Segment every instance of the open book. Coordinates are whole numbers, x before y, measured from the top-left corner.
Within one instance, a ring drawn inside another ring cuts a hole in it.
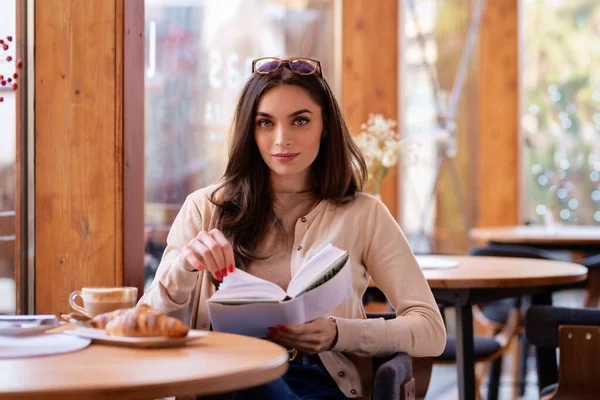
[[[291,280],[286,291],[277,285],[237,269],[225,277],[218,290],[208,301],[210,317],[214,330],[251,336],[264,337],[270,326],[302,324],[326,315],[352,294],[352,275],[348,252],[329,244],[305,262]]]

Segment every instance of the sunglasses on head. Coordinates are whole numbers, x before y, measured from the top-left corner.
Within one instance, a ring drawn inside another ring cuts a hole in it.
[[[274,57],[265,57],[254,60],[252,63],[252,73],[265,74],[275,71],[282,67],[285,67],[296,73],[303,75],[311,75],[317,73],[322,77],[321,63],[316,60],[308,58],[294,58],[282,59]]]

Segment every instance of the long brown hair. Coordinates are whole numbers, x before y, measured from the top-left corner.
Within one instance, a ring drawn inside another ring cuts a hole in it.
[[[317,74],[309,75],[299,75],[284,67],[264,75],[255,73],[247,81],[240,94],[233,121],[228,163],[220,184],[210,199],[216,206],[216,220],[217,226],[231,243],[234,251],[236,267],[246,269],[251,262],[261,258],[256,253],[257,246],[263,238],[267,224],[277,222],[273,209],[273,196],[269,179],[269,168],[263,160],[254,138],[255,120],[259,100],[268,90],[280,85],[296,85],[305,89],[321,107],[324,133],[318,154],[310,169],[316,197],[320,199],[326,199],[338,204],[350,201],[357,191],[362,191],[367,174],[366,164],[360,151],[352,139],[339,106],[327,82]]]

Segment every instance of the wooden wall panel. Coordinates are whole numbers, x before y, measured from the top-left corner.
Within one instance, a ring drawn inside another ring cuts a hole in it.
[[[480,53],[479,82],[479,133],[476,158],[477,156],[477,216],[476,223],[478,227],[513,225],[519,223],[519,167],[518,50],[518,0],[488,0],[482,24],[479,49]]]
[[[121,220],[123,227],[121,240],[117,243],[122,243],[122,259],[116,264],[124,266],[118,276],[122,276],[122,280],[117,283],[137,287],[139,295],[143,294],[144,274],[143,266],[144,262],[144,151],[144,79],[145,73],[144,38],[145,25],[144,10],[144,0],[118,0],[119,9],[123,9],[123,23],[117,26],[124,26],[120,33],[123,39],[122,76],[122,91],[117,97],[117,102],[122,101],[122,105],[116,109],[123,111],[119,118],[123,123],[122,139],[123,145],[123,161],[119,166],[119,176],[123,176],[123,214]]]
[[[26,301],[25,300],[26,293],[22,293],[21,283],[28,278],[22,274],[21,269],[25,259],[22,254],[23,237],[27,237],[27,230],[23,231],[24,225],[18,222],[22,220],[26,221],[26,210],[22,210],[23,198],[27,193],[27,187],[26,174],[22,173],[24,166],[22,154],[27,150],[22,148],[21,133],[23,126],[21,119],[25,111],[22,100],[22,94],[26,87],[24,83],[26,75],[25,70],[20,70],[20,89],[16,94],[16,117],[15,130],[16,138],[15,161],[15,230],[14,261],[16,296],[15,302],[16,314],[24,314],[26,310],[24,309]],[[17,45],[16,54],[16,59],[23,59],[26,52],[25,41],[22,33],[25,32],[22,22],[25,11],[23,1],[18,0],[16,3],[16,41]]]
[[[370,113],[381,113],[388,118],[398,119],[398,80],[399,76],[398,59],[398,0],[345,0],[343,4],[343,40],[342,107],[352,133],[358,134],[361,124],[366,122]],[[381,194],[382,199],[396,219],[398,215],[398,197],[397,168],[390,170],[382,185]]]
[[[117,46],[115,0],[91,1],[55,0],[36,2],[35,16],[36,48],[36,129],[35,136],[36,158],[35,162],[36,174],[36,313],[56,313],[68,311],[68,294],[84,286],[114,286],[118,281],[116,274],[116,252],[119,247],[116,242],[120,227],[116,225],[122,202],[122,195],[117,184],[118,168],[116,151],[119,140],[116,136],[117,114],[115,98],[117,90],[116,53],[122,49]]]

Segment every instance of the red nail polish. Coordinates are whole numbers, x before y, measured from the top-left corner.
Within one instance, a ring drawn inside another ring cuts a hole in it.
[[[200,264],[198,264],[194,267],[198,270],[202,270],[205,268]]]
[[[223,280],[222,279],[222,277],[220,273],[218,272],[215,273],[215,278],[219,281]]]
[[[270,327],[268,328],[269,334],[273,334],[277,333],[277,328],[273,327]]]
[[[279,329],[283,332],[289,332],[289,329],[287,327],[283,326],[279,326]]]
[[[234,266],[232,265],[230,265],[228,266],[229,272],[233,273],[234,271]]]
[[[221,270],[221,274],[223,277],[227,276],[227,268],[225,268]]]

